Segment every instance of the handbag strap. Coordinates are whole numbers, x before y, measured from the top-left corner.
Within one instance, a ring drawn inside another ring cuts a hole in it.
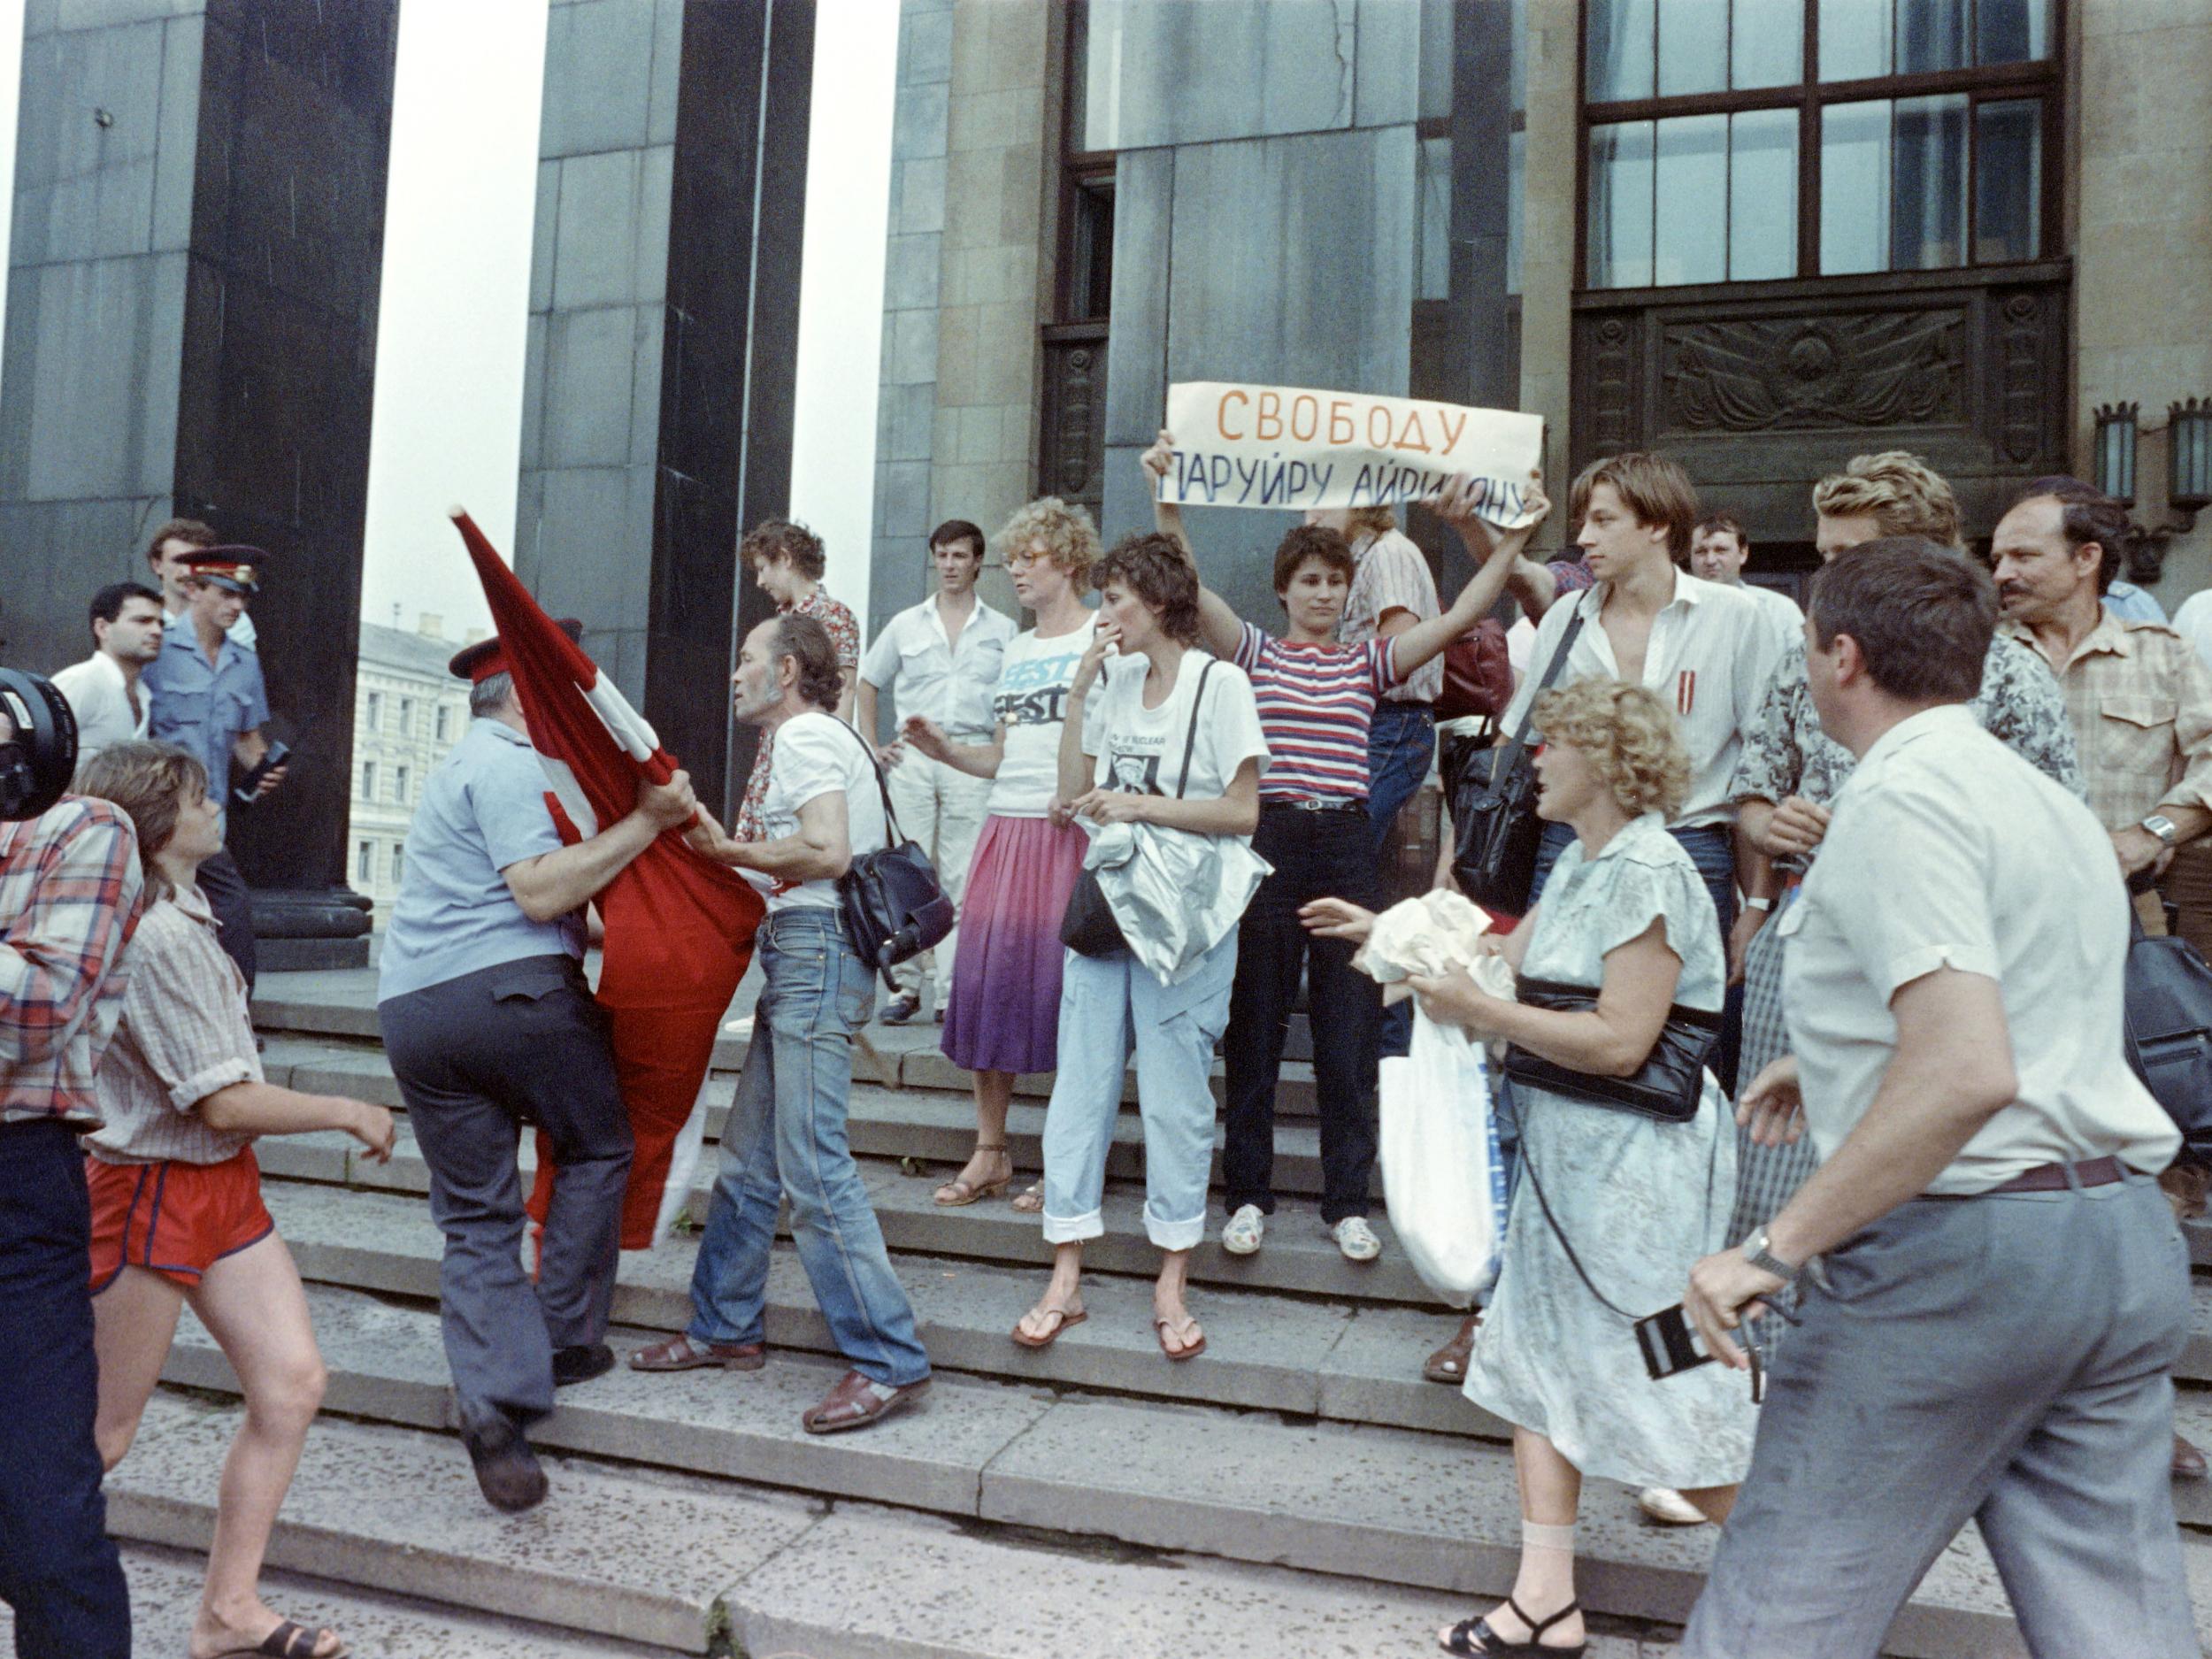
[[[1591,588],[1576,596],[1570,623],[1530,698],[1529,703],[1511,740],[1517,745],[1525,744],[1538,698],[1551,687],[1566,660],[1584,622],[1583,598]]]
[[[827,715],[839,727],[846,730],[860,743],[875,775],[885,815],[887,829],[887,846],[896,847],[906,840],[897,822],[883,767],[876,757],[872,747],[856,729],[834,713]]]
[[[1183,799],[1194,752],[1194,745],[1200,711],[1208,678],[1219,659],[1210,656],[1208,662],[1202,669],[1194,696],[1185,753],[1175,798]]]
[[[1527,1142],[1524,1140],[1518,1150],[1519,1170],[1535,1194],[1545,1219],[1577,1274],[1594,1298],[1609,1310],[1633,1324],[1638,1317],[1622,1309],[1598,1289],[1559,1224],[1545,1195],[1532,1160],[1528,1155]]]

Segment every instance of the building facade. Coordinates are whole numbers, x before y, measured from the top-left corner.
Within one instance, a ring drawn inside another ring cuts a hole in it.
[[[348,830],[349,876],[353,890],[373,900],[373,922],[380,928],[399,893],[408,828],[427,777],[467,727],[469,686],[448,672],[449,659],[465,642],[444,639],[440,617],[424,612],[415,632],[364,622],[359,628],[353,734],[353,774]]]
[[[925,590],[918,538],[949,516],[992,526],[1041,492],[1089,503],[1109,539],[1143,525],[1148,509],[1136,464],[1174,380],[1275,381],[1519,407],[1545,416],[1552,492],[1597,454],[1654,447],[1684,461],[1707,498],[1751,527],[1756,573],[1789,586],[1814,565],[1809,485],[1857,452],[1911,449],[1954,480],[1973,537],[1984,537],[2020,482],[2055,471],[2097,478],[2097,411],[2136,405],[2135,514],[2157,536],[2139,577],[2170,608],[2212,578],[2212,529],[2168,501],[2168,409],[2212,395],[2212,114],[2200,93],[2212,70],[2212,6],[2130,0],[907,0],[903,14],[884,334],[873,621]],[[1284,514],[1196,514],[1201,564],[1249,616],[1269,615],[1268,559]],[[1417,511],[1409,526],[1456,580],[1448,551]]]

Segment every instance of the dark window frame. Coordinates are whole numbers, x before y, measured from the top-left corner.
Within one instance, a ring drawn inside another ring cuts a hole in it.
[[[1961,237],[1965,257],[1951,272],[1998,268],[1972,257],[1978,237],[1978,202],[1973,186],[1980,104],[2026,96],[2042,100],[2039,246],[2020,264],[2048,260],[2058,242],[2063,206],[2064,71],[2070,0],[2052,0],[2050,54],[2043,60],[1825,82],[1816,80],[1819,0],[1804,0],[1801,78],[1799,84],[1593,103],[1586,98],[1591,11],[1582,8],[1575,69],[1578,111],[1576,250],[1577,292],[1671,294],[1674,287],[1593,288],[1589,271],[1590,150],[1593,128],[1624,122],[1782,109],[1798,111],[1797,269],[1791,277],[1760,280],[1799,282],[1824,280],[1820,268],[1820,137],[1823,110],[1832,105],[1962,93],[1968,94],[1967,213]]]

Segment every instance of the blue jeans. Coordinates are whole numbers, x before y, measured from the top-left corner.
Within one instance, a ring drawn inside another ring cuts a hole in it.
[[[1379,700],[1370,727],[1368,754],[1370,778],[1369,809],[1374,863],[1379,878],[1391,826],[1427,776],[1435,751],[1434,713],[1431,704]],[[1409,1052],[1413,1004],[1408,1000],[1382,1010],[1377,1050],[1382,1056],[1403,1056]]]
[[[1670,828],[1670,832],[1688,854],[1715,904],[1724,958],[1738,914],[1732,833],[1726,826]],[[1732,1101],[1736,1094],[1738,1063],[1742,1037],[1743,987],[1735,984],[1726,988],[1720,1041],[1712,1069],[1724,1094]],[[1547,822],[1543,826],[1532,894],[1532,905],[1540,899],[1556,860],[1574,839],[1573,832],[1563,823]]]
[[[1189,1250],[1203,1239],[1217,1110],[1209,1079],[1213,1044],[1225,1029],[1238,956],[1238,933],[1233,929],[1176,985],[1165,987],[1125,949],[1101,958],[1068,951],[1064,970],[1056,1072],[1043,1136],[1044,1187],[1043,1235],[1048,1243],[1079,1241],[1102,1234],[1102,1189],[1128,1056],[1133,1041],[1145,1152],[1145,1225],[1150,1242],[1165,1252]]]
[[[763,1311],[780,1201],[788,1194],[797,1253],[833,1339],[850,1364],[874,1382],[899,1387],[923,1380],[931,1371],[908,1298],[891,1268],[882,1234],[851,1156],[847,1133],[854,1033],[866,1018],[873,997],[873,975],[846,941],[835,910],[808,906],[775,911],[762,926],[757,942],[766,980],[756,1009],[754,1031],[721,1144],[721,1162],[691,1286],[694,1317],[687,1333],[701,1343],[757,1343],[764,1340]]]
[[[82,1156],[73,1133],[58,1121],[0,1125],[0,1375],[7,1379],[7,1409],[0,1414],[0,1595],[15,1613],[16,1653],[23,1659],[129,1659],[131,1633],[127,1593],[116,1548],[106,1533],[102,1463],[94,1437],[97,1390],[88,1273],[89,1217]]]

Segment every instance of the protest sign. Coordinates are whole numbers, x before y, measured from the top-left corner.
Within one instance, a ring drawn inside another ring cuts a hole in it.
[[[1175,441],[1174,463],[1160,486],[1160,499],[1181,504],[1298,510],[1370,506],[1425,498],[1457,475],[1471,475],[1488,486],[1489,503],[1479,509],[1484,518],[1505,528],[1518,528],[1533,518],[1525,503],[1543,453],[1543,421],[1539,416],[1414,399],[1312,389],[1214,382],[1181,382],[1169,387],[1166,424]]]

